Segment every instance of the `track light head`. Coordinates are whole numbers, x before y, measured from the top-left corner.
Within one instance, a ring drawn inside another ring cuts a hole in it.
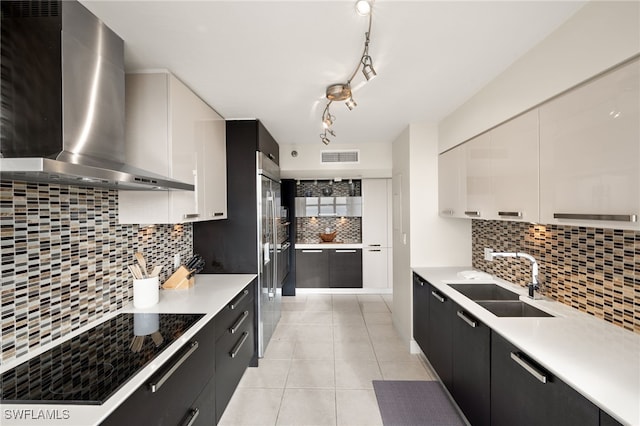
[[[372,7],[370,2],[367,0],[358,0],[355,5],[356,11],[360,16],[368,16],[371,12]]]
[[[346,105],[349,110],[353,110],[357,105],[357,104],[353,98],[349,98],[345,103]]]
[[[371,57],[367,55],[363,57],[362,62],[363,66],[362,71],[367,81],[369,81],[376,77],[377,74],[372,65],[372,62]]]

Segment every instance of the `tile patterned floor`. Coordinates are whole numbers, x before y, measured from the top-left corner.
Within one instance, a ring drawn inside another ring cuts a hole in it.
[[[222,426],[324,425],[339,426],[374,426],[382,424],[371,380],[436,380],[416,355],[410,354],[393,327],[391,317],[391,295],[306,294],[283,298],[281,320],[258,368],[249,368],[243,377],[220,422]]]

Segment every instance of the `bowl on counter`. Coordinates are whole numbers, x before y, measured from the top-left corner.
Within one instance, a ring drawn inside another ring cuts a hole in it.
[[[331,233],[320,233],[319,235],[322,241],[325,242],[332,242],[335,238],[337,234],[337,231],[335,231]]]

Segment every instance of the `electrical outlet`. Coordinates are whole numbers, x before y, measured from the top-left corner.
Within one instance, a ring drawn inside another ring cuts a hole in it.
[[[181,266],[181,257],[179,253],[177,253],[174,255],[174,259],[173,264],[175,270]]]
[[[485,261],[493,261],[493,256],[491,255],[493,252],[494,251],[490,248],[484,248],[484,257]]]

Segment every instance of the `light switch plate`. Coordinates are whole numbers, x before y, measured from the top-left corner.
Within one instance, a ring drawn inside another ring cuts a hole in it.
[[[493,259],[494,258],[490,255],[494,252],[493,251],[491,248],[484,248],[484,257],[485,261],[492,261]]]

